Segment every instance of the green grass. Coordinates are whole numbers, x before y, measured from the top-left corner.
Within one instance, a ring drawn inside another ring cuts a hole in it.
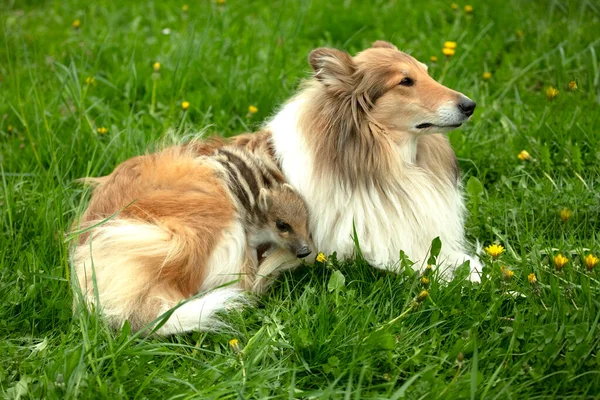
[[[140,1],[10,0],[0,4],[0,175],[0,395],[9,398],[403,398],[592,398],[600,393],[599,266],[587,273],[581,256],[600,252],[600,65],[600,8],[596,0],[562,1],[473,0],[474,14],[451,9],[450,1],[287,1],[270,4],[253,1],[190,2],[187,14],[182,12],[183,0]],[[412,301],[424,287],[409,267],[400,276],[374,270],[359,259],[349,264],[330,260],[286,275],[252,308],[227,317],[233,328],[231,332],[148,339],[108,330],[95,315],[73,317],[67,246],[63,239],[75,215],[85,206],[86,192],[74,179],[106,174],[120,162],[164,142],[165,131],[176,137],[203,130],[229,135],[257,128],[309,73],[307,55],[315,46],[335,46],[355,53],[377,39],[388,39],[428,64],[433,77],[473,98],[479,104],[471,123],[449,135],[460,161],[467,192],[469,239],[501,243],[508,249],[497,262],[486,259],[486,276],[480,286],[466,282],[461,274],[446,286],[432,276],[428,297],[416,307]],[[457,55],[446,61],[440,51],[445,40],[458,42]],[[551,258],[561,251],[570,260],[561,272],[554,268]],[[565,206],[574,211],[571,219],[562,223],[557,212]],[[545,91],[551,85],[561,92],[548,102]],[[516,155],[525,148],[532,160],[522,163]],[[503,279],[501,265],[515,272],[511,280]],[[238,354],[227,343],[237,337],[242,352]],[[153,83],[156,87],[155,113],[151,114]],[[152,63],[161,62],[160,72],[153,77]],[[532,286],[526,277],[535,272],[538,283]],[[566,90],[569,81],[577,81],[578,90]],[[75,18],[82,22],[79,30],[70,27]],[[185,113],[180,105],[183,100],[192,104]],[[250,104],[259,108],[255,115],[248,114]],[[488,82],[481,77],[486,70],[493,74]]]

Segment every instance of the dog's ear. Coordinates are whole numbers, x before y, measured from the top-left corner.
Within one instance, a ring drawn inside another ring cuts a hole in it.
[[[398,50],[398,48],[390,42],[378,40],[379,41],[375,41],[372,45],[373,48],[388,48],[396,50]]]
[[[352,84],[352,76],[356,70],[356,66],[351,56],[347,53],[336,49],[328,48],[317,48],[310,53],[309,58],[309,62],[314,72],[314,76],[320,81],[327,86],[338,86],[350,89]]]

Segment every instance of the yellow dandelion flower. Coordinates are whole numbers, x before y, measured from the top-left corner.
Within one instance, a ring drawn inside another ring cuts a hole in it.
[[[424,286],[428,286],[430,282],[430,280],[425,276],[424,275],[421,279],[421,282]]]
[[[503,246],[497,244],[493,244],[485,248],[485,250],[491,257],[495,259],[499,257],[504,251],[505,250]]]
[[[522,30],[517,30],[515,33],[515,37],[516,35],[517,39],[521,39],[523,38],[523,34]]]
[[[490,80],[492,76],[491,72],[487,71],[483,73],[483,79],[487,81],[488,80]]]
[[[10,125],[8,125],[7,128],[7,132],[10,133],[13,131],[13,127]]]
[[[470,5],[466,5],[464,9],[466,13],[472,13],[473,11],[473,7]]]
[[[522,150],[518,155],[517,157],[522,161],[528,161],[530,159],[530,155],[526,150]]]
[[[450,57],[454,55],[455,54],[455,50],[450,48],[444,47],[442,50],[443,54],[448,57]]]
[[[538,281],[537,280],[535,273],[531,273],[528,275],[528,279],[529,283],[533,285],[534,284]]]
[[[599,261],[599,258],[590,253],[584,258],[584,262],[588,271],[591,271]]]
[[[549,86],[546,90],[546,96],[548,100],[549,101],[550,101],[557,97],[559,93],[558,89],[554,88],[553,86]]]
[[[554,263],[557,270],[561,270],[566,264],[568,261],[568,259],[566,257],[559,253],[555,258],[554,256]]]
[[[186,110],[190,107],[190,103],[187,101],[183,101],[181,104],[181,106],[184,111]]]
[[[254,114],[258,112],[258,108],[252,105],[251,104],[248,108],[248,112],[251,114]]]
[[[73,21],[72,26],[75,29],[79,29],[81,25],[81,21],[78,19],[77,19]]]
[[[321,252],[319,252],[316,258],[316,262],[317,261],[321,263],[325,262],[327,259],[325,255]]]
[[[459,7],[457,3],[453,3],[452,2],[451,7],[453,10],[457,10]]]
[[[155,62],[153,65],[153,69],[156,73],[157,72],[160,70],[161,66],[162,65],[158,62]]]
[[[430,264],[428,264],[425,269],[426,274],[427,273],[430,273],[432,270],[432,265]]]
[[[188,12],[189,10],[189,6],[187,4],[183,4],[185,5],[182,5],[182,11],[184,12]]]
[[[566,222],[567,221],[571,218],[573,214],[571,210],[565,207],[566,208],[562,208],[559,212],[559,216],[562,222]]]
[[[438,57],[436,56],[431,56],[430,59],[430,61],[436,63],[434,62],[438,62]]]
[[[94,77],[86,77],[85,81],[86,85],[91,85],[96,86],[96,82]]]
[[[426,290],[422,290],[418,295],[416,299],[417,302],[422,302],[429,296],[429,292]]]
[[[239,343],[238,339],[234,338],[229,341],[229,346],[236,352],[240,352]]]
[[[568,88],[570,91],[574,91],[578,89],[578,85],[577,85],[576,81],[570,81],[568,84]]]
[[[217,0],[217,3],[222,5],[223,4],[227,3],[226,2],[226,0]]]
[[[514,275],[514,271],[511,270],[506,268],[507,267],[502,267],[502,274],[504,279],[507,280],[511,280]]]
[[[443,47],[445,48],[452,49],[456,49],[457,45],[457,43],[453,41],[445,41]]]
[[[97,129],[97,132],[102,135],[106,134],[108,131],[108,129],[104,127],[101,127]]]

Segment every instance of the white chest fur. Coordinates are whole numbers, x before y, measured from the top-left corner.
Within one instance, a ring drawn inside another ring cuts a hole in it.
[[[401,249],[420,267],[424,269],[431,241],[438,236],[443,240],[441,258],[447,265],[446,276],[459,264],[468,259],[476,270],[481,265],[464,252],[464,205],[460,188],[451,184],[445,185],[435,184],[430,173],[416,166],[410,154],[416,150],[415,143],[405,145],[413,148],[398,148],[398,161],[404,163],[403,175],[399,176],[397,188],[382,192],[361,185],[349,193],[333,175],[330,179],[314,178],[315,164],[319,162],[303,138],[298,122],[301,117],[303,99],[298,97],[289,103],[268,123],[267,128],[272,131],[275,150],[286,178],[304,197],[309,207],[313,238],[318,250],[327,253],[337,252],[339,258],[352,257],[355,248],[352,237],[354,224],[363,254],[370,263],[379,268],[392,270],[397,268]]]

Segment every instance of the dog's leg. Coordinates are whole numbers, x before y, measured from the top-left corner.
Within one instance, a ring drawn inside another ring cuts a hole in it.
[[[301,261],[287,250],[283,249],[276,249],[263,260],[258,269],[252,291],[256,293],[262,293],[283,271],[295,268],[300,265]]]
[[[179,333],[194,331],[205,331],[218,330],[226,325],[218,319],[217,312],[235,309],[239,309],[249,302],[248,298],[240,288],[231,286],[217,289],[207,293],[200,297],[187,300],[177,306],[168,319],[155,333],[159,335],[169,335]],[[172,303],[163,299],[162,306],[157,317],[163,315],[172,308]]]
[[[451,280],[457,267],[469,260],[470,268],[470,272],[468,279],[472,282],[479,283],[481,280],[483,264],[479,259],[477,255],[470,255],[463,253],[453,253],[449,255],[440,263],[442,268],[441,272],[443,279]]]

